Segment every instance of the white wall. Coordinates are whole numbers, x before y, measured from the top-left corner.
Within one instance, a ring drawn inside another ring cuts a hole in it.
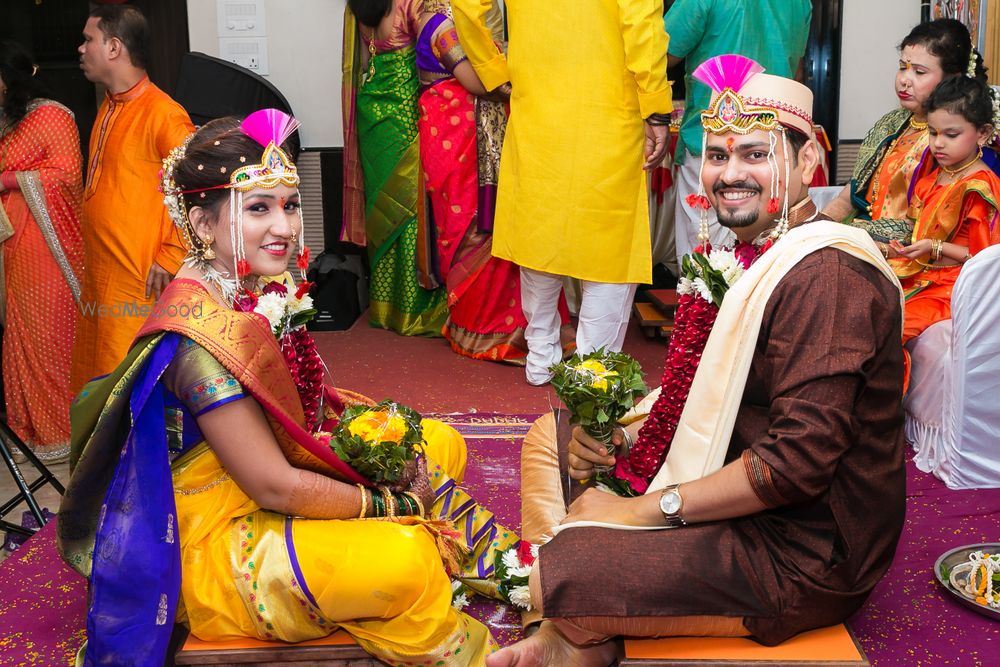
[[[311,148],[342,146],[341,77],[341,54],[345,0],[264,0],[269,67],[267,78],[285,95],[301,125],[300,132],[304,147]],[[216,0],[187,0],[189,28],[190,49],[214,56],[219,56]]]
[[[894,78],[898,65],[898,52],[895,48],[920,20],[920,1],[914,0],[844,0],[843,7],[839,134],[839,140],[860,140],[881,116],[899,105],[894,90]]]

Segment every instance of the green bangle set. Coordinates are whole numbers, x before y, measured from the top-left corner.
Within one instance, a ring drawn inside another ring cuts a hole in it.
[[[388,493],[385,489],[372,489],[371,497],[372,517],[379,518],[398,516],[409,516],[422,514],[416,499],[405,493]]]

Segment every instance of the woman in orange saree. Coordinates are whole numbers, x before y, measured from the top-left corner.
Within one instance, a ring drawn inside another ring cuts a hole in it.
[[[528,325],[521,306],[519,266],[492,256],[492,227],[500,156],[507,116],[506,101],[487,98],[485,89],[462,50],[447,0],[425,0],[416,47],[416,62],[423,90],[419,99],[420,114],[417,123],[420,141],[420,158],[430,205],[432,235],[435,240],[436,271],[447,291],[449,316],[442,332],[456,353],[475,358],[523,365],[528,351],[523,329]],[[564,298],[560,298],[561,338],[564,350],[572,350],[575,340]]]
[[[0,104],[4,108],[0,128],[0,244],[5,301],[3,353],[2,365],[7,416],[11,428],[41,460],[49,462],[64,460],[68,454],[70,433],[69,408],[72,398],[69,386],[70,357],[80,296],[79,279],[83,261],[80,219],[82,189],[80,143],[72,112],[56,102],[42,98],[30,56],[16,42],[0,39]]]

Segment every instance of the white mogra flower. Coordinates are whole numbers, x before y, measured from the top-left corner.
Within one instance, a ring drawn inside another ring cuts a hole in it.
[[[527,611],[533,610],[532,609],[529,587],[525,585],[511,588],[509,595],[510,602],[516,606]]]
[[[502,554],[502,561],[509,573],[511,573],[522,566],[518,555],[516,549],[510,548]]]
[[[296,299],[292,293],[288,300],[288,304],[289,312],[293,315],[303,311],[313,309],[313,301],[310,295],[306,294],[300,299]]]
[[[256,305],[254,311],[265,316],[271,325],[272,331],[276,333],[281,326],[285,317],[286,311],[286,298],[282,295],[273,292],[260,295]]]
[[[734,252],[728,249],[714,249],[710,252],[708,260],[713,269],[721,273],[727,285],[731,287],[742,275],[744,271],[742,264],[738,261]]]
[[[519,567],[512,568],[508,570],[509,576],[514,577],[521,577],[525,578],[529,577],[531,570],[531,566],[517,566]]]
[[[693,289],[697,291],[700,297],[711,303],[712,299],[711,291],[703,278],[700,277],[693,279],[692,283]]]
[[[678,283],[677,290],[678,295],[681,296],[692,294],[695,292],[692,281],[685,277],[681,277]]]
[[[711,267],[720,272],[724,272],[730,266],[736,262],[734,251],[723,249],[713,248],[708,255],[708,260]]]
[[[454,597],[452,601],[452,605],[456,610],[461,611],[470,603],[465,593],[463,593]]]
[[[723,277],[726,282],[727,286],[732,287],[737,280],[742,276],[745,270],[738,262],[732,266],[728,267],[723,273]]]

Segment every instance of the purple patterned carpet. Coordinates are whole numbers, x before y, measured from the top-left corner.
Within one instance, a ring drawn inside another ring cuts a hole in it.
[[[920,472],[908,461],[908,513],[903,536],[891,571],[874,592],[867,605],[849,621],[874,667],[1000,664],[1000,624],[957,604],[938,586],[931,568],[939,555],[960,545],[1000,541],[1000,490],[949,491],[938,479]],[[0,665],[67,665],[83,639],[85,585],[82,579],[63,565],[56,552],[52,522],[0,566]],[[470,453],[465,483],[477,499],[492,509],[501,523],[512,530],[519,528],[519,443],[534,417],[525,415],[463,414],[437,417],[455,426],[467,439]],[[504,646],[521,636],[517,615],[503,605],[478,599],[468,610],[491,626],[498,641]],[[875,507],[857,511],[878,511]]]
[[[860,641],[874,667],[886,667],[898,665],[936,667],[940,665],[1000,665],[1000,622],[981,615],[961,605],[937,583],[933,570],[936,560],[945,552],[966,545],[1000,541],[1000,489],[950,491],[937,477],[918,471],[908,455],[907,465],[907,514],[902,537],[889,572],[875,589],[865,606],[847,622]],[[858,508],[858,512],[879,511],[875,508]]]

